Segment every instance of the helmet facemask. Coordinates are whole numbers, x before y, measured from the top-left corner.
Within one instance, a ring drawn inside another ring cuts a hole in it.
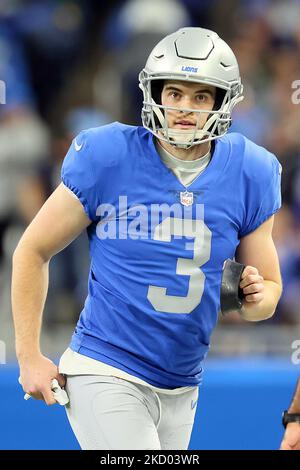
[[[142,112],[142,118],[143,126],[151,132],[159,139],[178,147],[187,149],[192,147],[215,139],[224,135],[227,131],[231,123],[231,111],[236,104],[243,99],[242,94],[242,86],[239,81],[229,85],[226,83],[219,83],[203,78],[204,79],[193,80],[195,82],[216,87],[216,95],[215,104],[212,110],[181,108],[169,106],[163,106],[161,103],[161,94],[164,80],[168,80],[172,79],[192,82],[186,79],[186,76],[179,76],[161,75],[151,76],[143,70],[140,74],[140,87],[143,91],[144,97]],[[168,122],[167,118],[168,112],[174,110],[182,112],[193,113],[197,119],[197,123],[194,129],[172,129],[168,127]],[[203,114],[207,115],[207,120],[201,129],[200,125],[200,118]]]

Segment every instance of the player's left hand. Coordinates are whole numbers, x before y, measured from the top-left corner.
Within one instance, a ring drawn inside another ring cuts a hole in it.
[[[300,424],[298,423],[289,423],[286,428],[285,434],[281,444],[280,450],[300,450]]]
[[[249,302],[250,303],[258,303],[262,301],[264,297],[264,278],[261,276],[256,268],[252,266],[246,266],[243,272],[241,277],[240,288],[242,289],[245,296],[245,303]]]

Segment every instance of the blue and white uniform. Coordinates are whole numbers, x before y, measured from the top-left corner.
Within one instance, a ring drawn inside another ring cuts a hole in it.
[[[208,351],[211,333],[216,324],[220,305],[220,288],[222,269],[225,259],[234,257],[240,238],[253,231],[279,209],[281,204],[280,187],[281,166],[275,156],[237,133],[228,134],[216,141],[211,161],[205,170],[186,188],[162,161],[156,149],[153,135],[142,127],[135,127],[114,123],[110,125],[81,132],[71,146],[62,166],[62,181],[79,199],[92,223],[88,228],[91,262],[87,298],[71,341],[70,347],[73,351],[121,370],[156,387],[168,389],[198,385],[201,381],[204,359]],[[174,204],[174,212],[167,211]]]

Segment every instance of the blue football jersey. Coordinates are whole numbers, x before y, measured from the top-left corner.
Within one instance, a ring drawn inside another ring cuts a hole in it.
[[[254,230],[279,209],[281,204],[280,185],[281,166],[275,156],[237,133],[228,134],[216,141],[211,161],[205,170],[186,188],[165,165],[157,152],[153,135],[143,128],[114,123],[106,126],[82,131],[74,140],[65,158],[62,168],[62,181],[79,199],[92,223],[88,228],[91,263],[88,284],[88,294],[70,345],[74,351],[111,365],[160,388],[171,388],[196,385],[201,382],[203,362],[208,350],[211,333],[216,324],[220,305],[220,287],[223,263],[228,258],[233,258],[240,239]]]

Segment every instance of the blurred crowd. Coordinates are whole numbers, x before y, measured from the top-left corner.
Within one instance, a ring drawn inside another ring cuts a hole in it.
[[[164,36],[183,26],[200,26],[215,30],[231,45],[238,59],[246,97],[234,112],[232,130],[240,132],[277,155],[283,166],[282,188],[283,206],[276,218],[274,237],[281,263],[284,291],[277,313],[268,323],[300,324],[300,106],[295,99],[295,81],[300,80],[300,0],[277,1],[273,0],[209,0],[104,0],[100,1],[60,0],[0,0],[0,79],[5,85],[5,104],[0,96],[0,280],[1,297],[9,294],[4,292],[10,276],[11,255],[20,235],[46,199],[60,182],[60,166],[72,139],[80,130],[105,124],[116,120],[131,124],[141,125],[142,94],[139,89],[137,76],[153,46]],[[78,239],[51,261],[49,293],[45,313],[45,322],[49,329],[59,324],[76,321],[86,296],[89,259],[86,234],[82,234]]]

